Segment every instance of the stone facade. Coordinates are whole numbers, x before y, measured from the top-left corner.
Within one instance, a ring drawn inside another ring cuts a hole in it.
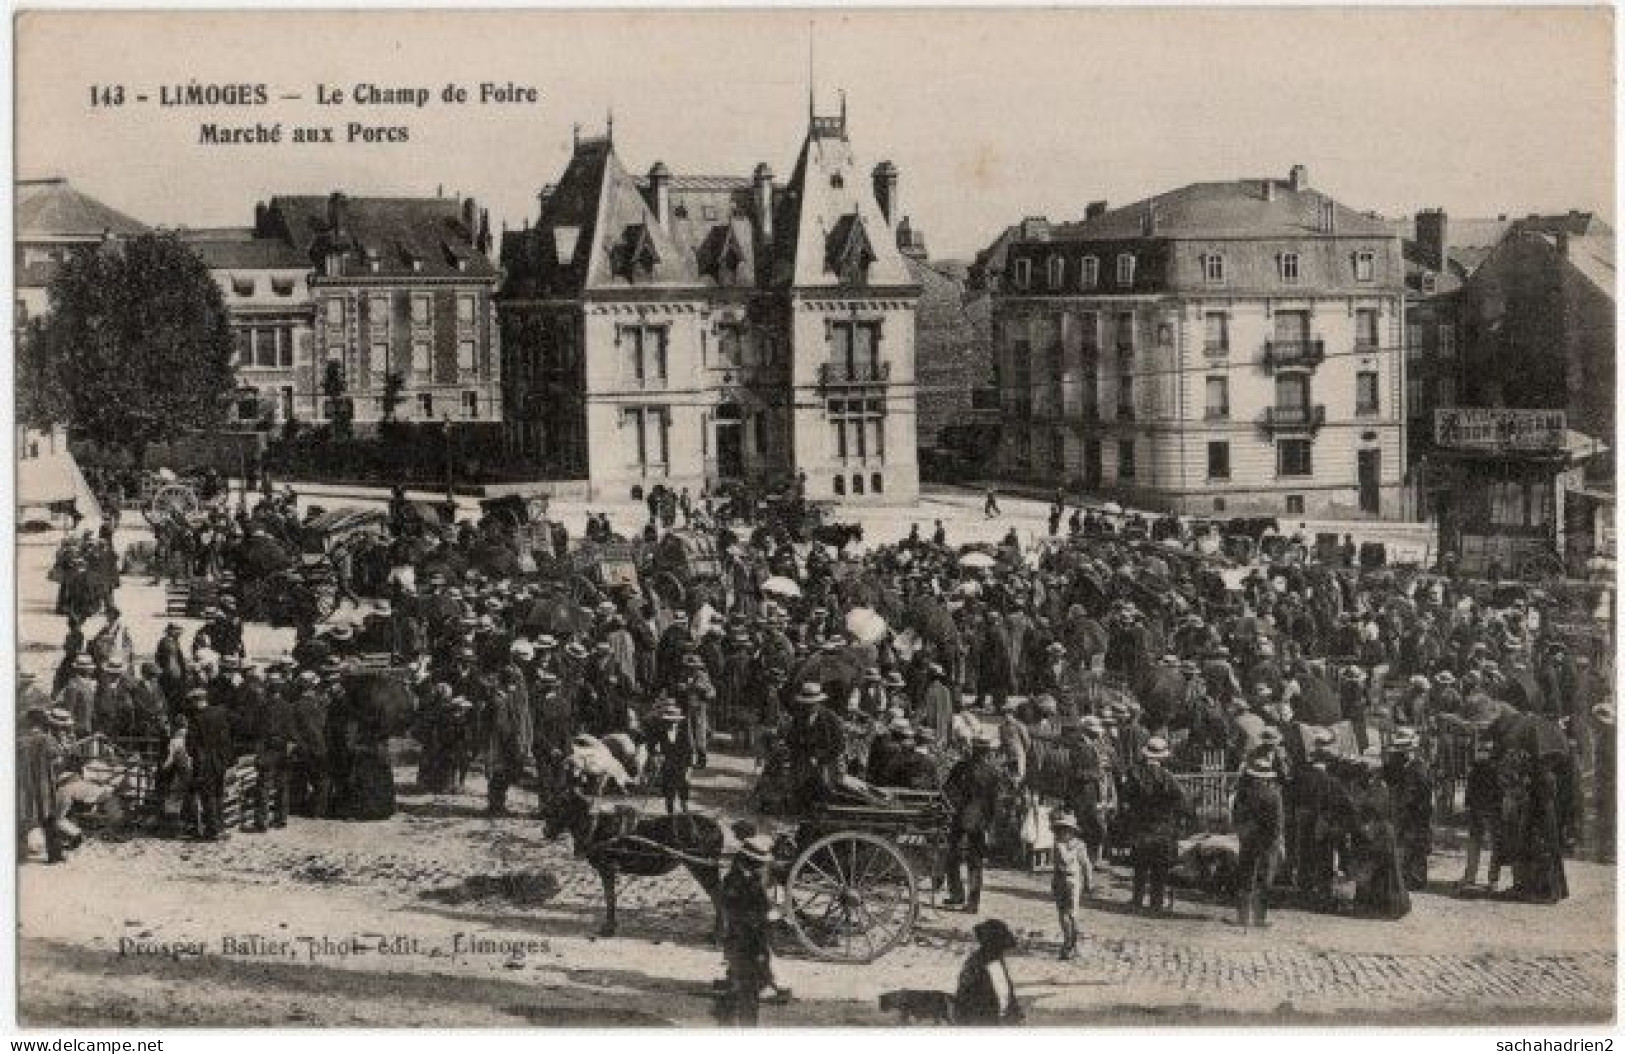
[[[732,481],[772,486],[804,473],[809,497],[908,502],[917,496],[914,372],[916,312],[920,290],[898,247],[897,170],[885,162],[865,174],[854,157],[842,116],[813,117],[790,180],[781,187],[766,163],[748,177],[674,175],[658,161],[641,179],[627,173],[610,137],[579,139],[560,181],[542,192],[537,224],[503,236],[505,282],[500,302],[508,435],[515,454],[549,480],[586,480],[589,495],[623,499],[657,484],[696,490]]]
[[[1055,226],[1029,219],[1009,245],[993,293],[995,342],[1004,426],[998,465],[1007,478],[1110,496],[1138,506],[1198,515],[1268,514],[1400,517],[1404,466],[1404,275],[1399,242],[1387,224],[1353,212],[1308,187],[1302,168],[1288,178],[1197,184],[1113,211],[1095,205],[1082,223]]]

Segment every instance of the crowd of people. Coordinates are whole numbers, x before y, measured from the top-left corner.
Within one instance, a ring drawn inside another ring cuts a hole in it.
[[[482,767],[490,815],[508,813],[514,786],[545,788],[578,771],[583,748],[602,748],[676,814],[691,808],[691,773],[707,767],[723,735],[761,764],[755,806],[795,817],[832,800],[882,802],[924,793],[945,801],[947,905],[979,912],[986,857],[1043,804],[1053,839],[1054,888],[1066,955],[1076,953],[1077,911],[1110,861],[1128,860],[1135,909],[1166,912],[1183,837],[1210,811],[1214,775],[1237,847],[1229,869],[1239,924],[1260,926],[1288,895],[1304,907],[1400,918],[1426,883],[1441,781],[1465,780],[1470,843],[1462,885],[1475,889],[1486,849],[1488,889],[1510,874],[1512,895],[1550,903],[1566,895],[1563,859],[1582,835],[1583,771],[1594,773],[1593,845],[1612,858],[1612,669],[1558,635],[1551,597],[1438,575],[1295,555],[1237,570],[1173,517],[1133,533],[1118,518],[1088,513],[1036,543],[953,547],[940,520],[929,539],[915,526],[899,542],[852,548],[799,540],[793,522],[746,523],[665,490],[652,496],[644,540],[702,534],[717,554],[715,571],[693,575],[678,594],[584,579],[570,553],[615,537],[606,518],[590,517],[590,540],[548,534],[547,549],[496,561],[490,553],[533,545],[535,537],[496,519],[445,527],[396,515],[371,619],[301,628],[292,654],[265,662],[245,653],[242,622],[229,595],[192,636],[170,624],[150,659],[137,663],[109,588],[81,606],[62,589],[71,632],[52,691],[26,686],[23,777],[67,764],[86,735],[157,742],[164,829],[206,839],[225,837],[220,806],[226,772],[246,756],[257,770],[249,830],[266,830],[293,814],[376,820],[394,811],[390,738],[408,733],[419,743],[418,785],[428,793],[451,792]],[[240,565],[258,538],[278,537],[299,523],[294,501],[273,498],[223,523],[219,563]],[[103,568],[112,545],[77,542],[60,568]],[[35,820],[50,813],[43,784],[21,800]]]

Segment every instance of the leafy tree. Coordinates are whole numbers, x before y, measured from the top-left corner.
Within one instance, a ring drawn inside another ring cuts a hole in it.
[[[61,383],[45,355],[41,339],[42,319],[34,318],[28,321],[18,336],[15,373],[16,411],[18,421],[26,427],[44,430],[69,420],[66,394]]]
[[[353,402],[346,396],[347,386],[343,366],[338,360],[329,360],[326,364],[322,380],[322,390],[332,422],[332,431],[336,438],[347,440],[351,437],[354,413]]]
[[[385,376],[382,394],[382,404],[381,408],[382,420],[387,423],[395,421],[397,408],[404,400],[405,379],[401,371],[390,371]]]
[[[217,286],[203,261],[173,234],[145,234],[71,255],[54,275],[49,290],[51,312],[28,338],[19,379],[21,408],[41,421],[61,419],[84,437],[102,445],[128,451],[139,465],[149,444],[171,441],[190,430],[214,428],[224,416],[223,396],[234,388],[233,341],[228,313]]]

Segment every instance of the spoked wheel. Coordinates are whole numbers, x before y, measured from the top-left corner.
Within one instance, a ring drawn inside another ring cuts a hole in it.
[[[886,839],[864,832],[842,832],[823,837],[807,847],[793,863],[786,885],[790,903],[789,919],[803,947],[817,958],[836,962],[865,963],[874,961],[908,937],[919,914],[915,873],[897,848]]]

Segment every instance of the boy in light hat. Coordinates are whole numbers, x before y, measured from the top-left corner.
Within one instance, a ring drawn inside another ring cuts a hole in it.
[[[1052,891],[1057,908],[1062,939],[1059,958],[1065,960],[1078,958],[1076,912],[1083,894],[1092,894],[1092,869],[1086,845],[1081,838],[1077,821],[1069,811],[1058,810],[1051,816],[1050,825],[1054,834]]]

